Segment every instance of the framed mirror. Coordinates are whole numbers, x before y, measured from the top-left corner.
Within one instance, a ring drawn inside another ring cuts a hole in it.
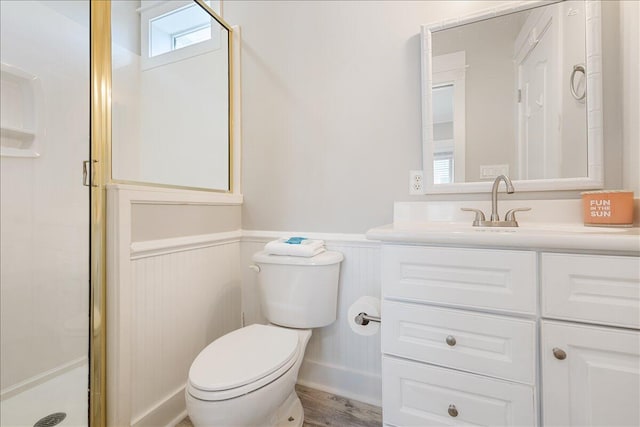
[[[508,2],[505,6],[469,16],[422,26],[422,86],[423,166],[426,194],[488,192],[495,177],[504,174],[511,178],[518,191],[535,191],[603,188],[603,152],[601,50],[601,9],[599,1],[567,0],[561,1]]]
[[[231,193],[231,157],[232,149],[231,120],[231,53],[232,30],[218,15],[220,2],[213,0],[139,0],[122,2],[111,2],[112,20],[112,177],[114,182],[179,187]]]

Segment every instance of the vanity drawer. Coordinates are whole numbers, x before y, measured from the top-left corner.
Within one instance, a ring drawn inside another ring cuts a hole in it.
[[[382,351],[385,353],[458,369],[531,384],[535,382],[536,325],[534,321],[516,319],[490,315],[404,303],[385,301],[382,308],[384,321],[382,325]]]
[[[382,367],[383,397],[383,417],[385,423],[398,426],[471,425],[498,426],[536,426],[534,389],[530,386],[493,379],[385,356],[383,356]]]
[[[640,329],[640,258],[634,257],[558,254],[554,253],[543,253],[541,258],[542,266],[542,315],[551,318],[580,321]]]
[[[462,307],[473,307],[531,314],[536,312],[536,252],[480,249],[436,248],[431,247],[383,245],[382,289],[384,297],[388,298],[449,304]]]

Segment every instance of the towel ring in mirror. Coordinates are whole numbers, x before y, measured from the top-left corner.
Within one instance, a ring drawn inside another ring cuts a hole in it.
[[[585,67],[579,63],[578,65],[574,65],[572,73],[571,73],[569,85],[571,94],[575,99],[579,101],[583,100],[586,96],[586,85],[582,94],[580,96],[577,92],[574,82],[575,82],[575,77],[577,72],[581,72],[583,75],[583,77],[586,77]]]

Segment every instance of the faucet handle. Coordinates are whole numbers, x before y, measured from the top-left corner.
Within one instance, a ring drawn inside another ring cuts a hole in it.
[[[475,212],[475,218],[472,224],[472,226],[480,226],[482,222],[486,221],[485,215],[482,210],[473,208],[461,208],[462,211]]]
[[[515,213],[518,212],[529,211],[532,209],[529,207],[525,207],[523,208],[518,208],[512,209],[507,211],[505,215],[505,221],[511,221],[517,224],[516,218],[515,217]]]

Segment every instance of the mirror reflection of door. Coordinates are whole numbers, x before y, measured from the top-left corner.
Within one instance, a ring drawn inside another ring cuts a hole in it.
[[[433,141],[433,162],[434,184],[440,184],[459,182],[464,182],[465,178],[465,73],[466,67],[464,50],[448,54],[433,57],[432,69]]]
[[[515,43],[519,94],[518,99],[518,111],[519,131],[517,148],[519,168],[519,179],[544,179],[560,177],[561,153],[560,145],[561,137],[561,98],[558,94],[558,84],[561,80],[558,57],[557,28],[559,19],[555,15],[555,9],[538,9],[529,15]]]
[[[432,90],[433,104],[433,132],[434,148],[433,159],[434,183],[439,184],[454,182],[454,172],[455,168],[454,155],[454,126],[453,107],[454,101],[453,97],[455,88],[454,84],[450,83],[440,86],[434,86]]]

